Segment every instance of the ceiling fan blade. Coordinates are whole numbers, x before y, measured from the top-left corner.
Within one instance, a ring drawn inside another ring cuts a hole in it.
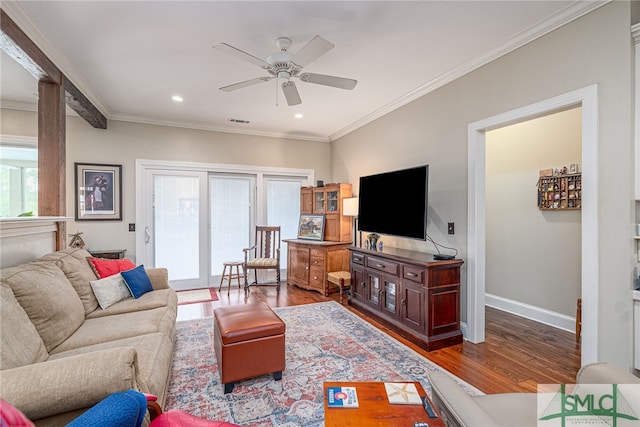
[[[226,86],[220,88],[220,90],[228,92],[232,91],[253,85],[271,80],[274,77],[259,77],[234,84]]]
[[[297,65],[303,68],[333,48],[334,44],[317,35],[313,39],[306,44],[302,49],[296,53],[292,60]]]
[[[227,53],[248,62],[258,66],[264,69],[268,69],[272,66],[263,60],[243,51],[225,43],[221,43],[223,44],[214,45],[213,48]]]
[[[317,84],[339,88],[348,90],[352,90],[357,85],[357,80],[333,76],[320,74],[308,73],[304,73],[299,76],[300,80],[305,82]]]
[[[291,81],[286,81],[282,83],[282,89],[287,102],[289,106],[301,104],[301,99],[297,89],[295,83]]]

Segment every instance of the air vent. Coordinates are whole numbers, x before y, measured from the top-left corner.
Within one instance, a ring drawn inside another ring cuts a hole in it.
[[[233,118],[229,118],[228,121],[233,123],[244,124],[249,124],[250,122],[249,120],[237,119]]]

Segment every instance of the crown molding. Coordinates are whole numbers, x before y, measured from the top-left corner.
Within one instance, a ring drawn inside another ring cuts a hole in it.
[[[574,2],[553,16],[530,27],[491,51],[475,58],[454,68],[419,87],[396,99],[329,136],[329,141],[334,141],[387,114],[439,88],[539,38],[579,18],[612,1],[613,0],[598,0],[590,2],[578,1]]]
[[[329,137],[318,136],[314,136],[292,133],[259,131],[244,129],[237,130],[219,126],[177,122],[152,120],[146,118],[123,116],[115,115],[109,120],[160,126],[165,126],[190,129],[225,133],[283,139],[289,139],[313,142],[319,142],[326,143],[330,142]]]

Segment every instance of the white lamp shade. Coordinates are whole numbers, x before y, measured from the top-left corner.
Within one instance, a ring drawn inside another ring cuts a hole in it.
[[[352,217],[358,216],[358,199],[357,197],[353,197],[351,198],[347,198],[343,199],[342,214],[345,216],[354,216]]]

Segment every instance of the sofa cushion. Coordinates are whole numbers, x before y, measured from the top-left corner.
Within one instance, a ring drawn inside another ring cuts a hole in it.
[[[42,340],[35,327],[23,309],[15,298],[10,288],[4,284],[0,284],[0,325],[2,325],[2,333],[0,337],[0,370],[7,369],[44,361],[48,358],[48,354]]]
[[[154,309],[87,319],[78,330],[59,346],[52,351],[51,355],[88,346],[146,334],[161,332],[171,339],[175,333],[175,309],[171,307],[162,307]]]
[[[153,291],[153,287],[149,278],[149,277],[145,271],[144,267],[145,266],[141,265],[131,270],[121,272],[126,284],[134,298],[138,298],[144,294]]]
[[[35,326],[46,348],[49,352],[76,331],[84,321],[85,315],[84,307],[77,293],[60,268],[50,262],[38,261],[28,263],[2,270],[0,280],[11,288],[17,300]]]
[[[87,315],[87,319],[102,317],[112,315],[152,309],[163,307],[171,307],[175,312],[177,309],[177,293],[172,289],[162,289],[147,293],[137,299],[129,298],[118,302],[103,310],[97,310]]]
[[[162,398],[166,395],[166,388],[168,384],[168,376],[171,370],[171,366],[173,350],[173,341],[162,333],[152,333],[95,344],[90,346],[83,347],[57,354],[51,356],[51,360],[61,359],[72,356],[110,349],[129,347],[135,349],[137,355],[140,379],[148,386],[148,392]],[[165,402],[159,402],[162,406]]]
[[[119,273],[102,279],[91,281],[91,286],[100,306],[103,310],[118,302],[131,297],[131,293],[127,287],[121,274]]]
[[[98,303],[90,285],[90,280],[95,280],[97,276],[91,268],[86,258],[91,256],[86,250],[77,248],[68,248],[44,256],[39,260],[48,261],[53,261],[64,273],[78,294],[81,300],[85,310],[85,314],[92,312],[98,308]]]
[[[135,268],[135,264],[131,261],[127,259],[108,259],[94,258],[89,256],[86,259],[98,278],[104,278],[128,270]]]

